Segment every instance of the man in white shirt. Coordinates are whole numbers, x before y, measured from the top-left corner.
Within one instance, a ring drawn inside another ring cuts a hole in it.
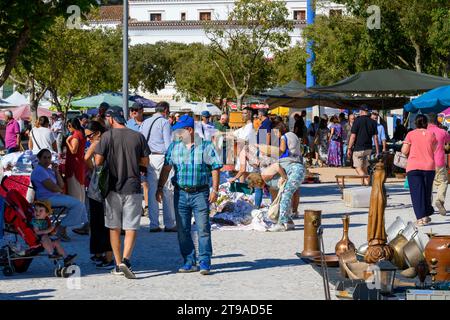
[[[63,138],[63,123],[58,114],[54,113],[53,115],[52,113],[52,122],[51,131],[53,132],[55,140],[56,140],[57,150],[57,151],[60,156],[63,152],[62,148]]]
[[[201,122],[197,122],[195,128],[196,133],[204,140],[207,141],[213,141],[214,140],[214,136],[217,131],[217,130],[212,122],[210,122],[211,115],[209,111],[206,110],[201,113],[202,120]]]

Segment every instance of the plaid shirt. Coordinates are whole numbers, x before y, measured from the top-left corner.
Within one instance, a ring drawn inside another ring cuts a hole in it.
[[[223,165],[217,152],[211,141],[202,141],[200,145],[194,144],[192,145],[190,151],[182,141],[176,141],[171,143],[166,154],[165,161],[165,165],[169,165],[173,166],[175,173],[172,179],[173,184],[182,187],[193,187],[207,185],[211,185],[212,176],[211,174],[212,170],[220,169]]]

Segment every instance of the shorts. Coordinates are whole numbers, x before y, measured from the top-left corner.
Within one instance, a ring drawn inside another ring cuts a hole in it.
[[[369,158],[372,152],[372,149],[367,149],[369,150],[355,151],[353,153],[353,166],[356,168],[367,168],[369,165]]]
[[[140,224],[142,209],[143,194],[137,194],[125,195],[110,191],[105,202],[105,227],[112,229],[137,230],[140,228]]]

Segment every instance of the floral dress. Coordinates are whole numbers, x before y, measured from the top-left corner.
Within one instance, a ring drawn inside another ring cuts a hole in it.
[[[341,166],[342,162],[343,133],[343,129],[341,125],[339,124],[334,124],[330,127],[334,129],[333,134],[331,137],[328,150],[328,155],[327,164],[330,166]]]

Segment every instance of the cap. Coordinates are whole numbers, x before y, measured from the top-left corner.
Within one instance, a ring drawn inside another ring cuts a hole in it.
[[[105,115],[108,116],[112,117],[116,122],[123,124],[127,123],[126,122],[123,112],[123,110],[121,107],[117,106],[112,106],[106,111]]]
[[[51,205],[49,201],[35,201],[34,204],[35,206],[38,205],[46,208],[47,211],[50,215],[52,212],[52,210]]]
[[[209,111],[205,110],[206,111],[202,111],[201,114],[202,117],[207,117],[207,118],[211,117],[211,115]]]
[[[365,111],[369,111],[369,106],[365,104],[363,104],[362,106],[361,104],[360,110]]]
[[[172,130],[180,129],[188,127],[194,128],[194,119],[188,115],[182,115],[176,123],[172,128]]]

